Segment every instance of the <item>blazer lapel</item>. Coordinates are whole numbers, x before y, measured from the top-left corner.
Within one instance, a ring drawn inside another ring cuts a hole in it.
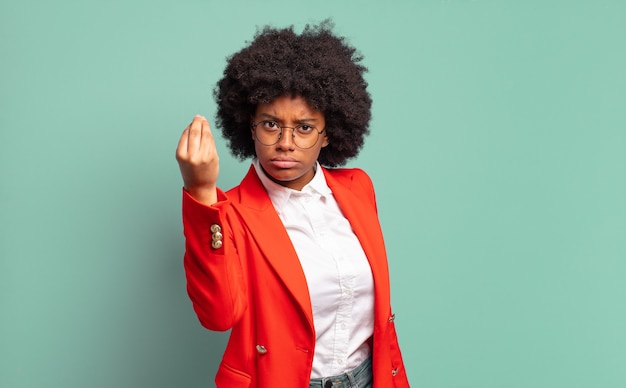
[[[264,258],[272,267],[298,304],[313,328],[312,308],[305,276],[294,247],[278,215],[273,206],[270,198],[258,177],[252,165],[240,185],[240,202],[237,210],[251,227],[249,229],[258,247],[263,253]]]

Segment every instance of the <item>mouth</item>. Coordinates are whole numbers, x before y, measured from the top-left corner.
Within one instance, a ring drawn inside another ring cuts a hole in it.
[[[296,159],[290,158],[280,157],[278,158],[274,158],[270,160],[270,164],[275,167],[281,169],[286,169],[295,167],[298,163]]]

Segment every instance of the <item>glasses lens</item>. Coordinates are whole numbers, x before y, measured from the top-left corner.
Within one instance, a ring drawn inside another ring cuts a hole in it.
[[[271,121],[261,121],[253,125],[256,140],[264,145],[269,146],[276,144],[281,140],[282,136],[291,136],[293,142],[298,148],[307,149],[312,147],[317,143],[320,134],[316,128],[310,125],[301,125],[294,127],[290,127],[286,126],[282,127],[276,123]],[[291,129],[291,133],[286,129]]]
[[[297,147],[305,149],[313,147],[317,142],[319,137],[319,133],[316,128],[310,125],[299,125],[294,130],[294,142]]]
[[[261,144],[266,145],[272,145],[276,144],[279,140],[281,136],[281,130],[279,126],[275,123],[270,121],[261,121],[253,125],[255,132],[255,137]]]

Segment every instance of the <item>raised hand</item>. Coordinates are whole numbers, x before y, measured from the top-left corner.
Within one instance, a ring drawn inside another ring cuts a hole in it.
[[[203,116],[196,115],[190,125],[186,127],[182,134],[177,147],[176,156],[184,183],[184,187],[194,199],[206,205],[210,205],[217,202],[217,180],[219,172],[219,159],[213,135],[208,122]]]

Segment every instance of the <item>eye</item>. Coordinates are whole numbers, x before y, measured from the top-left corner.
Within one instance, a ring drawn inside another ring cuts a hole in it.
[[[280,130],[279,124],[273,121],[262,121],[258,124],[260,125],[262,129],[269,131],[276,131]]]
[[[313,132],[316,131],[316,127],[311,125],[306,124],[303,124],[298,126],[297,125],[296,130],[300,133],[305,135]]]

